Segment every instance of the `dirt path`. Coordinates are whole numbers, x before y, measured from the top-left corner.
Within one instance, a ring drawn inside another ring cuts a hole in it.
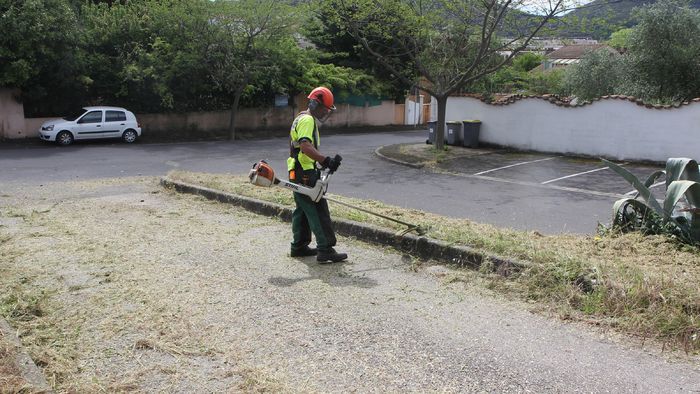
[[[519,304],[508,302],[484,289],[476,275],[422,264],[388,250],[342,238],[338,247],[352,256],[347,264],[318,266],[313,259],[300,260],[288,257],[290,225],[235,208],[162,190],[154,178],[128,178],[116,181],[56,183],[36,188],[3,189],[0,193],[0,304],[35,361],[58,391],[128,391],[243,392],[268,390],[275,392],[422,392],[426,391],[571,392],[700,392],[700,374],[697,360],[674,361],[611,341],[606,335],[531,314]]]

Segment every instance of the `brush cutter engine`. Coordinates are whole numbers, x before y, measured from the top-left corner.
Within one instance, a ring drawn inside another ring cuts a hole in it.
[[[249,174],[249,178],[251,183],[257,186],[266,187],[272,186],[275,180],[275,176],[274,171],[268,163],[262,160],[253,165],[253,167]]]
[[[250,182],[254,185],[264,187],[279,186],[310,197],[312,201],[317,202],[321,200],[326,192],[331,173],[330,171],[323,172],[313,188],[308,187],[295,183],[280,179],[276,177],[272,168],[266,161],[262,160],[253,165],[249,173]]]

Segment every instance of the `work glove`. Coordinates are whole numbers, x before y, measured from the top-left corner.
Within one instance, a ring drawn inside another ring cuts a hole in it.
[[[323,169],[329,168],[327,169],[329,169],[331,173],[335,172],[341,164],[342,158],[340,155],[336,154],[334,158],[328,157],[330,156],[325,157],[321,164]]]

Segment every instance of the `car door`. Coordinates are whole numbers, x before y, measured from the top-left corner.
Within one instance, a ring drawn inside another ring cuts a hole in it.
[[[103,110],[91,110],[78,119],[76,123],[76,128],[74,137],[77,139],[82,139],[101,138],[105,137],[103,125]]]
[[[122,133],[126,128],[126,121],[127,117],[125,112],[120,110],[105,110],[105,120],[104,124],[105,134],[110,137],[121,137]]]

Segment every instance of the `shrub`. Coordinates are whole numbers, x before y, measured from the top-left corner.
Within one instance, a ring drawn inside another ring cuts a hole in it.
[[[658,171],[650,175],[647,180],[643,183],[634,175],[622,167],[607,160],[603,160],[611,169],[621,175],[637,189],[638,193],[634,198],[624,198],[614,202],[612,227],[627,231],[641,231],[648,234],[666,234],[689,244],[695,244],[700,243],[700,172],[696,161],[688,158],[669,158],[666,163],[666,171]],[[662,207],[648,188],[658,179],[665,175],[666,193]],[[685,201],[679,204],[683,198]]]

